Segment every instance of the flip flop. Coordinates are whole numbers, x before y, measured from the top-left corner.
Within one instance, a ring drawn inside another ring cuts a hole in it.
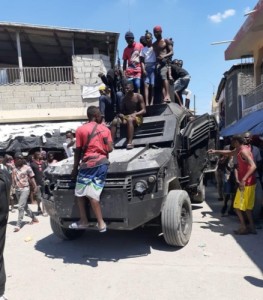
[[[85,229],[90,225],[86,224],[80,224],[76,222],[75,222],[69,225],[70,230],[71,229],[76,229],[77,230],[81,229]]]
[[[248,229],[241,229],[241,228],[237,230],[234,230],[234,234],[237,235],[248,235],[249,233]]]
[[[28,224],[32,225],[36,223],[39,223],[39,220],[37,218],[33,218],[35,219],[31,219],[33,220]]]
[[[134,147],[134,145],[132,144],[127,144],[126,149],[129,150],[133,149]]]
[[[107,225],[105,224],[106,225],[102,228],[99,228],[98,224],[96,225],[97,227],[99,232],[102,233],[107,231]]]

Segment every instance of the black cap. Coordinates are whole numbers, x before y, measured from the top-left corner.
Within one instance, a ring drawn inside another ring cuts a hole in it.
[[[129,38],[133,38],[134,40],[134,34],[132,32],[128,31],[127,33],[126,31],[125,38],[125,39]]]
[[[15,152],[14,158],[17,159],[23,159],[24,158],[22,154],[23,153],[18,152],[16,154]]]

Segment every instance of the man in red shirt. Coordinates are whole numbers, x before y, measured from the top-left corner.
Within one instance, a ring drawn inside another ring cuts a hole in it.
[[[112,143],[112,139],[110,131],[105,125],[101,124],[102,118],[99,108],[94,106],[90,106],[87,111],[87,114],[89,122],[83,125],[76,130],[76,148],[74,158],[74,164],[72,174],[73,178],[77,176],[75,191],[75,196],[77,197],[80,215],[80,220],[71,224],[69,227],[72,229],[84,229],[89,226],[85,208],[85,204],[86,198],[89,198],[93,210],[97,219],[99,232],[106,232],[106,225],[103,219],[100,204],[100,195],[104,186],[109,163],[108,158],[108,154],[113,150]]]
[[[240,223],[240,228],[234,231],[235,235],[236,234],[242,235],[251,233],[256,234],[252,213],[254,205],[255,197],[256,179],[255,174],[256,166],[254,162],[252,153],[244,144],[244,140],[241,135],[237,135],[232,137],[232,143],[235,148],[234,150],[216,150],[210,149],[207,153],[214,154],[220,154],[229,156],[234,155],[237,157],[237,164],[235,168],[235,174],[236,180],[238,187],[234,201],[234,207],[238,216]],[[248,229],[246,226],[245,219],[243,213],[245,213],[247,217],[249,224]]]
[[[123,55],[123,69],[125,76],[128,80],[131,80],[134,86],[134,90],[136,93],[140,93],[141,79],[141,74],[142,72],[140,60],[140,51],[142,50],[143,46],[142,44],[134,41],[134,36],[132,32],[128,31],[125,35],[125,39],[128,45],[124,50]]]

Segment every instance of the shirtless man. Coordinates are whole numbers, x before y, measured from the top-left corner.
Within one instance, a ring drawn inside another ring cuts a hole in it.
[[[132,143],[134,132],[134,126],[140,126],[143,121],[143,116],[146,112],[143,96],[138,93],[134,93],[134,88],[132,83],[128,82],[125,87],[125,95],[122,102],[121,113],[112,121],[111,128],[112,139],[113,143],[116,135],[116,131],[118,122],[121,124],[127,125],[127,149],[131,149],[135,146]]]
[[[162,30],[161,26],[155,26],[153,30],[154,35],[156,39],[152,46],[156,55],[156,59],[157,65],[156,64],[157,77],[161,78],[163,82],[164,92],[164,102],[171,102],[171,100],[169,92],[169,84],[167,76],[168,70],[168,65],[169,59],[171,62],[171,58],[173,54],[173,47],[171,43],[170,44],[169,39],[163,39],[162,36]]]

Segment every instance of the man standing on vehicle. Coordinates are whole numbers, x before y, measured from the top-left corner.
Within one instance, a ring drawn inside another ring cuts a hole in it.
[[[143,46],[142,44],[134,41],[134,35],[132,32],[128,31],[125,35],[125,39],[128,45],[127,46],[124,50],[123,55],[123,68],[124,74],[128,81],[132,81],[132,82],[134,86],[135,92],[140,93],[141,83],[141,74],[140,51],[142,50]]]
[[[156,39],[156,41],[152,44],[156,57],[156,72],[157,78],[161,79],[163,83],[164,93],[164,97],[163,102],[167,102],[167,103],[171,102],[170,94],[169,92],[168,71],[172,56],[173,56],[173,46],[171,40],[162,38],[162,30],[161,26],[155,26],[153,29],[154,35]]]
[[[94,212],[98,222],[97,226],[100,233],[106,231],[106,225],[103,219],[100,204],[100,195],[104,186],[109,163],[108,158],[108,154],[113,150],[111,134],[109,129],[105,125],[101,124],[102,118],[99,108],[94,106],[90,106],[87,111],[87,114],[89,122],[83,125],[76,130],[76,149],[74,157],[74,163],[72,175],[75,179],[77,176],[75,191],[75,195],[77,198],[80,216],[79,222],[75,222],[70,225],[69,228],[74,229],[84,229],[89,226],[85,207],[86,198],[89,198],[91,206]]]

